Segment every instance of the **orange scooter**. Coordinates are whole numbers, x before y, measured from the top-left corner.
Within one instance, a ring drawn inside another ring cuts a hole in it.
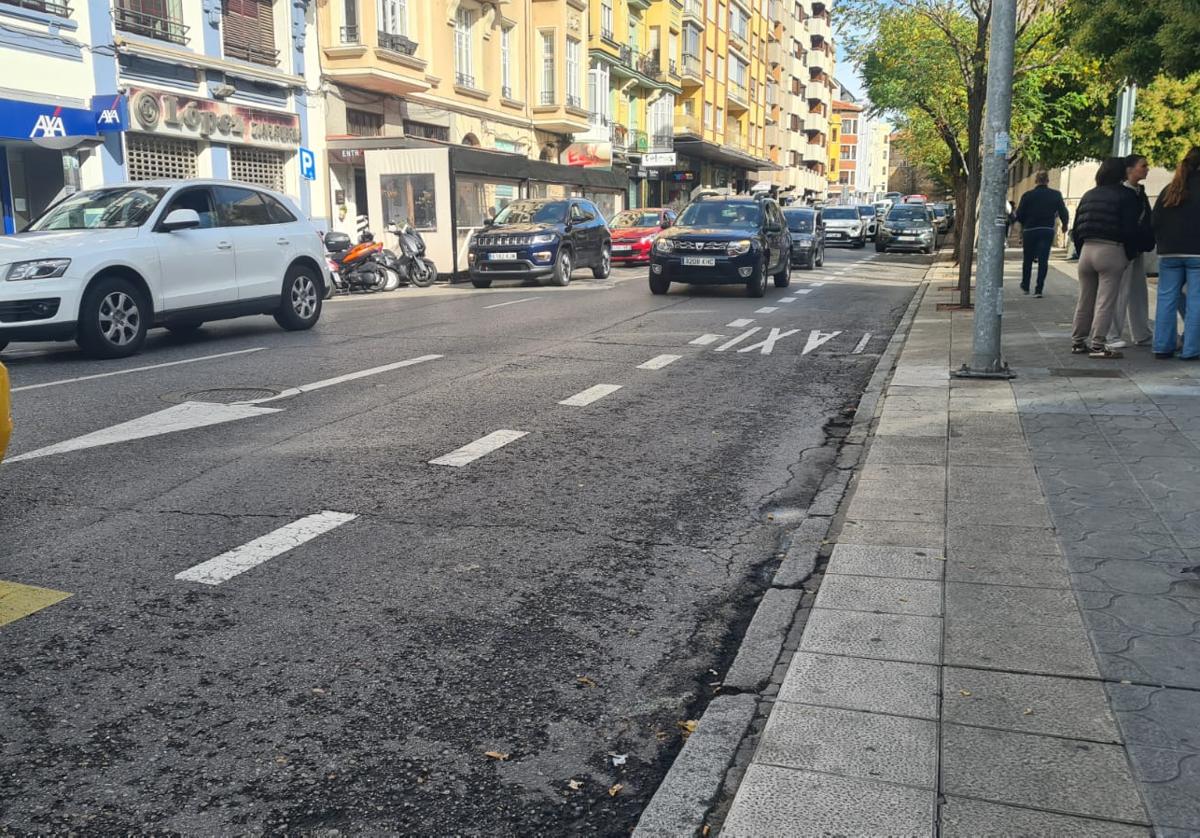
[[[373,234],[369,230],[362,233],[358,244],[352,244],[349,236],[345,233],[331,232],[325,234],[324,241],[332,266],[336,266],[334,281],[340,291],[351,292],[357,291],[372,292],[381,290],[387,281],[387,272],[380,258],[383,247],[382,243],[375,242]]]

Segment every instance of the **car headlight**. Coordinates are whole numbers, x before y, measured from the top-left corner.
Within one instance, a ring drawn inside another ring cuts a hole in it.
[[[641,244],[648,244],[652,243],[655,239],[655,235],[646,235],[641,238],[639,242]]]
[[[532,236],[529,240],[529,244],[537,245],[540,244],[550,244],[555,242],[558,238],[557,234],[553,233],[545,233]]]
[[[934,234],[932,229],[926,229],[920,231],[919,235],[926,238],[930,237]]]
[[[45,259],[24,261],[12,263],[9,267],[5,278],[9,281],[44,279],[60,277],[64,275],[72,260],[63,258],[64,259]]]
[[[859,225],[852,225],[850,228],[850,232],[853,236],[853,234],[858,234],[861,229]]]
[[[665,254],[674,252],[675,246],[674,241],[668,238],[658,238],[655,243],[655,248],[656,252]]]
[[[748,238],[744,240],[729,242],[727,246],[727,254],[731,256],[741,255],[747,253],[751,248],[752,242]]]
[[[886,226],[880,227],[880,232],[884,234],[891,235],[895,233],[893,229]]]

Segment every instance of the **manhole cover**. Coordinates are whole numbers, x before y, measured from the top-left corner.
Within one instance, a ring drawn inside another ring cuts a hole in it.
[[[1048,371],[1051,376],[1061,377],[1100,378],[1123,378],[1124,374],[1120,369],[1072,368],[1050,368]]]
[[[279,391],[266,388],[217,388],[188,392],[170,397],[170,401],[190,401],[225,404],[230,404],[268,398],[278,395]]]

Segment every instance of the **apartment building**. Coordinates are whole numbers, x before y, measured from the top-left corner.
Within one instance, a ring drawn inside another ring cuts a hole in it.
[[[767,127],[777,128],[780,115],[779,79],[782,62],[782,4],[765,0],[682,0],[682,35],[681,92],[674,122],[676,168],[664,172],[663,203],[685,202],[697,187],[726,188],[736,191],[747,191],[753,183],[762,179],[762,172],[776,172],[780,165],[772,160],[772,146],[778,157],[782,141],[778,131],[769,132]]]
[[[829,118],[829,126],[828,143],[826,148],[827,160],[826,178],[827,182],[827,196],[831,198],[840,197],[841,191],[838,186],[840,178],[841,166],[840,150],[842,115],[834,111]]]
[[[830,197],[856,201],[858,197],[858,178],[859,172],[858,159],[860,147],[860,126],[864,119],[864,108],[856,103],[835,98],[831,104],[837,131],[831,130],[829,186]]]
[[[310,151],[318,153],[323,132],[313,118],[321,106],[306,93],[319,79],[304,59],[311,18],[308,4],[281,0],[235,0],[183,3],[176,0],[0,0],[0,65],[7,71],[0,106],[0,198],[5,233],[20,229],[64,191],[132,180],[209,176],[254,182],[289,194],[321,224],[312,202]]]

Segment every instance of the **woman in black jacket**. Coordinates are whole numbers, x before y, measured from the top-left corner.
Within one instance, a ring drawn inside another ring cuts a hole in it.
[[[1122,354],[1108,348],[1104,342],[1115,312],[1125,270],[1140,248],[1142,237],[1139,225],[1140,205],[1136,192],[1122,185],[1126,167],[1123,159],[1113,157],[1103,161],[1096,175],[1096,187],[1084,194],[1078,207],[1072,237],[1080,254],[1078,268],[1080,292],[1073,323],[1072,352],[1078,354],[1086,353],[1093,358],[1119,358]]]
[[[1184,332],[1181,358],[1185,360],[1200,360],[1200,148],[1192,148],[1178,166],[1172,182],[1159,195],[1153,211],[1153,222],[1159,249],[1159,274],[1153,348],[1156,358],[1167,359],[1173,357],[1178,341],[1177,312],[1184,313]]]

